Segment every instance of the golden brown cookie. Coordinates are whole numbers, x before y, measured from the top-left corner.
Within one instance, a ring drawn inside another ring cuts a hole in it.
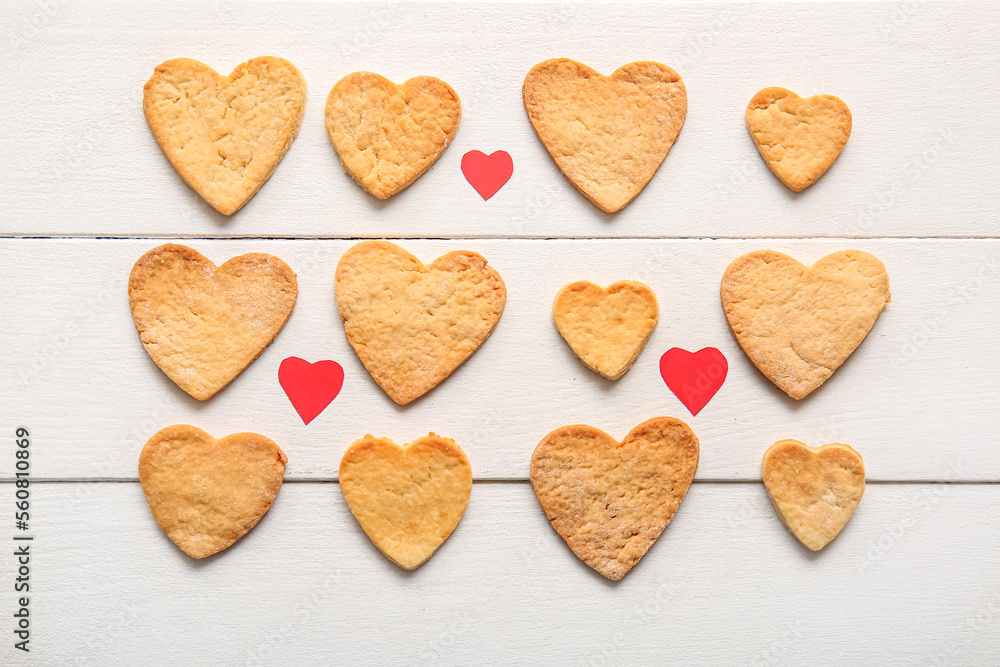
[[[134,265],[129,280],[129,300],[136,328],[141,341],[155,363],[183,390],[198,400],[207,400],[226,386],[259,356],[283,327],[294,307],[297,296],[297,277],[282,260],[272,255],[253,253],[232,258],[219,267],[190,247],[174,244],[165,244],[147,252]]]
[[[445,379],[480,347],[496,326],[506,302],[506,288],[500,276],[481,255],[468,251],[451,251],[427,265],[399,246],[383,241],[365,241],[354,246],[341,257],[336,272],[335,294],[348,340],[373,378],[395,402],[403,406],[424,394]]]
[[[288,149],[300,127],[306,93],[305,79],[290,61],[266,55],[243,63],[225,78],[203,63],[185,58],[169,60],[156,67],[154,73],[144,87],[143,108],[146,119],[158,143],[183,180],[220,213],[231,215],[244,206],[268,179]]]
[[[721,285],[722,306],[734,337],[757,368],[792,398],[801,399],[821,385],[846,359],[865,338],[890,298],[888,275],[882,262],[867,252],[848,250],[831,254],[808,267],[788,256],[771,250],[750,252],[733,261],[726,270]]]
[[[865,486],[865,473],[861,455],[848,445],[835,443],[812,448],[794,439],[778,441],[765,452],[762,463],[762,477],[773,504],[782,522],[799,541],[811,550],[818,551],[836,537],[853,514],[863,494]]]
[[[657,323],[658,315],[657,301],[652,290],[642,283],[630,281],[617,281],[606,289],[587,281],[577,281],[563,287],[556,295],[553,306],[553,317],[557,328],[572,350],[588,368],[611,380],[617,380],[630,368],[642,350]]]
[[[417,76],[398,86],[381,75],[368,72],[355,72],[344,77],[333,87],[328,97],[325,111],[327,131],[345,169],[366,191],[381,199],[387,198],[408,186],[426,171],[443,153],[456,133],[461,117],[461,104],[458,96],[448,84],[434,77]]]
[[[615,212],[627,205],[648,183],[676,140],[686,117],[687,105],[686,89],[680,76],[672,69],[659,63],[645,61],[626,64],[607,77],[580,63],[564,58],[556,58],[539,63],[528,72],[523,85],[523,99],[527,114],[539,138],[560,169],[581,193],[606,212]]]
[[[600,429],[585,425],[564,426],[549,433],[537,446],[531,460],[530,479],[539,502],[553,526],[580,559],[604,576],[613,580],[621,579],[647,551],[671,520],[684,497],[696,471],[699,458],[699,441],[684,422],[669,416],[649,419],[633,429],[620,444]]]
[[[848,107],[841,99],[831,95],[819,95],[803,98],[791,91],[780,87],[770,87],[757,92],[748,105],[745,117],[747,127],[756,146],[768,167],[781,182],[794,191],[800,191],[817,181],[838,157],[850,136],[853,118]]]
[[[387,439],[367,435],[353,443],[344,454],[340,465],[339,482],[346,501],[362,528],[372,541],[391,561],[407,570],[413,570],[428,560],[453,531],[464,514],[471,493],[472,481],[471,466],[463,451],[453,440],[431,433],[402,447]]]
[[[201,429],[188,425],[173,425],[160,430],[143,446],[138,466],[141,485],[156,522],[172,541],[191,557],[200,559],[226,549],[255,526],[272,505],[282,484],[287,457],[272,440],[254,433],[237,433],[217,440]]]

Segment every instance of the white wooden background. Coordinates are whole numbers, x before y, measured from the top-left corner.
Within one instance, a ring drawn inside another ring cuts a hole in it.
[[[13,545],[13,431],[23,425],[32,432],[32,652],[13,651],[13,548],[0,553],[0,664],[666,664],[997,664],[1000,660],[1000,357],[995,342],[1000,320],[1000,172],[1000,4],[994,2],[590,4],[572,1],[530,4],[128,1],[117,4],[41,0],[5,3],[0,16],[0,184],[0,398],[0,541]],[[407,408],[394,405],[364,371],[344,338],[333,296],[333,271],[343,250],[363,237],[392,238],[427,262],[453,248],[479,251],[501,272],[510,293],[494,336],[446,382]],[[562,424],[588,422],[620,437],[643,419],[672,414],[689,422],[703,443],[698,477],[674,522],[623,582],[609,583],[577,560],[548,525],[525,479],[531,451],[544,434]],[[273,345],[229,387],[206,404],[190,399],[155,368],[135,335],[125,293],[132,262],[166,238],[187,243],[218,263],[243,252],[268,252],[284,258],[300,276],[297,309]],[[220,217],[183,184],[154,143],[140,112],[141,87],[156,64],[177,55],[198,58],[225,74],[250,56],[285,56],[302,69],[310,88],[303,128],[272,178],[242,212]],[[631,60],[656,59],[679,70],[689,90],[689,115],[680,139],[646,190],[619,215],[602,214],[568,184],[535,138],[521,106],[520,83],[531,65],[555,55],[576,58],[606,73]],[[894,297],[866,341],[826,385],[802,402],[789,400],[753,369],[728,332],[718,301],[718,282],[729,260],[767,246],[810,263],[835,250],[858,247],[883,259]],[[164,425],[191,422],[217,435],[251,429],[274,438],[289,456],[285,484],[271,512],[236,546],[201,562],[182,555],[155,526],[137,482],[136,461],[144,440]],[[406,442],[431,430],[453,437],[467,450],[476,478],[468,512],[456,532],[423,568],[407,574],[381,556],[355,524],[335,482],[340,455],[367,431]],[[343,174],[325,133],[322,112],[327,91],[342,75],[362,68],[399,80],[432,74],[452,84],[464,101],[463,124],[445,157],[409,189],[385,202],[375,201]],[[781,526],[758,479],[760,456],[773,441],[790,436],[813,444],[847,441],[864,455],[870,485],[854,519],[824,552],[808,552]],[[768,84],[841,96],[852,108],[855,129],[845,152],[819,183],[799,195],[782,187],[762,165],[742,121],[751,94]],[[578,363],[550,323],[551,300],[560,285],[575,280],[643,280],[658,294],[661,321],[636,365],[617,383],[602,380]],[[721,348],[731,365],[725,386],[697,417],[691,417],[658,377],[658,358],[667,348]],[[290,355],[338,360],[347,372],[342,394],[311,425],[303,425],[277,384],[277,366]],[[472,149],[510,152],[515,176],[486,203],[460,176],[461,155]]]

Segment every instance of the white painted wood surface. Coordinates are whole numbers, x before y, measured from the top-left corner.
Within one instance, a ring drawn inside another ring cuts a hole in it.
[[[994,236],[1000,223],[1000,202],[993,191],[1000,168],[1000,138],[988,120],[1000,116],[1000,4],[993,2],[695,3],[598,5],[570,0],[538,4],[362,3],[356,6],[316,2],[89,2],[7,1],[0,16],[0,35],[7,35],[0,81],[7,122],[0,136],[0,167],[0,229],[25,235],[176,236],[488,236],[728,236]],[[219,215],[182,183],[153,140],[140,111],[141,88],[159,62],[178,56],[195,57],[226,75],[243,60],[263,54],[286,56],[302,70],[310,89],[300,134],[268,183],[243,211],[231,218]],[[619,215],[603,214],[567,183],[536,138],[522,108],[521,83],[530,66],[556,55],[580,60],[607,74],[631,60],[654,59],[679,71],[689,92],[689,113],[679,140],[645,191]],[[456,139],[438,163],[411,187],[386,202],[368,196],[343,173],[325,131],[323,111],[328,91],[343,75],[365,68],[399,81],[424,73],[449,81],[463,100],[464,114]],[[837,162],[818,183],[799,195],[783,187],[764,167],[743,124],[745,106],[759,88],[782,85],[802,94],[835,93],[852,107],[853,135]],[[513,179],[485,205],[461,177],[461,156],[472,150],[508,150],[515,162]]]
[[[261,524],[227,551],[199,562],[186,557],[154,525],[138,484],[37,484],[38,517],[32,609],[38,644],[33,644],[35,664],[152,665],[474,664],[965,665],[995,665],[1000,636],[1000,585],[995,574],[1000,537],[995,529],[995,487],[982,485],[870,485],[851,523],[822,553],[807,552],[778,522],[761,484],[694,484],[674,520],[642,560],[620,583],[608,582],[578,561],[548,524],[527,484],[475,484],[467,513],[453,535],[423,568],[408,574],[384,559],[357,526],[335,484],[287,483]],[[11,571],[11,554],[0,551],[0,569]],[[0,498],[12,495],[7,483],[0,486]]]
[[[0,314],[0,518],[13,508],[13,430],[22,424],[32,431],[32,653],[12,650],[13,549],[0,550],[0,664],[62,665],[535,664],[997,664],[1000,659],[1000,530],[1000,357],[1000,240],[998,234],[1000,152],[1000,2],[536,3],[134,2],[17,0],[0,10],[0,153]],[[345,339],[332,293],[335,261],[357,238],[390,237],[427,262],[452,248],[478,250],[502,273],[510,299],[496,332],[473,358],[437,389],[405,408],[394,405],[364,371]],[[698,476],[675,520],[634,571],[619,583],[606,582],[577,560],[548,525],[525,479],[531,450],[546,432],[564,423],[589,422],[618,437],[655,414],[680,416],[703,443]],[[177,389],[146,356],[130,320],[125,281],[136,258],[165,240],[181,240],[217,262],[245,252],[271,252],[299,273],[300,299],[287,327],[255,363],[215,399],[201,404]],[[201,59],[224,74],[251,56],[284,55],[301,67],[310,89],[302,131],[272,178],[244,210],[229,219],[217,214],[180,181],[155,144],[140,114],[141,87],[158,62],[181,55]],[[677,68],[689,89],[689,115],[679,141],[645,191],[619,215],[598,212],[558,173],[524,118],[519,86],[531,65],[553,56],[571,56],[607,73],[630,60],[655,59]],[[787,398],[752,367],[729,334],[718,300],[719,279],[732,258],[759,248],[775,248],[810,263],[835,250],[855,247],[877,254],[888,268],[894,299],[859,349],[825,386],[800,403]],[[187,558],[157,529],[135,480],[138,451],[153,431],[178,421],[194,423],[217,435],[252,429],[274,438],[289,456],[285,487],[261,524],[228,551],[200,562]],[[368,431],[404,442],[431,430],[454,437],[468,452],[477,479],[466,518],[438,553],[414,574],[400,571],[368,543],[332,481],[344,448]],[[465,105],[462,126],[445,156],[412,187],[386,202],[374,201],[343,174],[322,126],[325,95],[340,76],[359,69],[375,70],[398,82],[417,74],[437,75],[455,86]],[[848,442],[864,455],[870,483],[855,518],[823,552],[809,553],[782,527],[758,482],[760,457],[770,443],[789,436],[811,443]],[[818,184],[798,195],[786,190],[764,168],[743,125],[743,109],[754,92],[768,84],[839,95],[853,108],[854,133],[842,156]],[[623,277],[647,282],[660,299],[661,321],[636,365],[617,384],[599,378],[578,363],[550,323],[551,298],[562,284],[582,278],[606,284]],[[658,377],[657,361],[666,348],[720,347],[731,364],[726,384],[698,417],[691,417]],[[309,426],[303,425],[276,383],[278,363],[289,355],[336,359],[347,371],[343,393]],[[515,176],[486,203],[461,178],[460,156],[470,149],[511,152]],[[14,522],[0,519],[0,540],[9,545]]]
[[[772,442],[789,437],[815,444],[843,441],[857,448],[865,458],[869,478],[881,480],[1000,480],[1000,374],[1000,354],[992,344],[1000,317],[1000,240],[476,240],[407,240],[398,242],[426,262],[452,249],[479,251],[500,272],[508,288],[508,303],[494,334],[464,366],[431,392],[406,407],[396,406],[372,380],[347,342],[334,300],[333,279],[337,259],[354,241],[310,240],[197,240],[189,243],[218,264],[244,252],[268,252],[283,258],[298,274],[300,293],[294,313],[273,344],[227,388],[206,403],[194,400],[174,385],[148,357],[134,329],[126,295],[127,277],[135,260],[160,242],[151,240],[0,240],[7,273],[32,288],[0,294],[2,308],[17,325],[0,334],[3,364],[14,371],[0,378],[0,393],[13,397],[13,409],[0,419],[0,434],[27,423],[39,441],[38,475],[59,479],[137,479],[137,451],[156,430],[172,423],[193,423],[218,436],[251,429],[273,438],[288,453],[290,479],[334,479],[341,455],[350,443],[369,432],[405,443],[430,431],[453,437],[468,452],[477,479],[526,479],[531,451],[546,433],[563,424],[590,423],[620,438],[646,418],[668,414],[687,420],[703,443],[699,479],[757,480],[761,454]],[[825,385],[800,402],[787,397],[755,369],[732,338],[718,299],[719,282],[727,264],[743,253],[768,246],[810,263],[838,249],[858,248],[874,253],[887,265],[893,297],[866,340]],[[660,303],[660,321],[638,361],[620,381],[607,381],[583,367],[560,337],[551,320],[551,300],[562,285],[583,278],[605,285],[620,279],[637,279],[652,287]],[[693,418],[659,377],[659,357],[674,345],[692,350],[716,346],[729,358],[730,372],[718,395]],[[342,393],[313,423],[304,425],[277,383],[277,366],[287,356],[335,360],[346,369]],[[9,479],[14,463],[11,442],[0,440],[0,475]]]

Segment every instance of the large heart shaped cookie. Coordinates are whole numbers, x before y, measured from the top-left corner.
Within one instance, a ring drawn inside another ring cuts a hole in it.
[[[169,60],[156,67],[154,73],[144,87],[143,108],[146,119],[158,143],[183,180],[219,212],[229,216],[244,206],[270,176],[284,155],[298,131],[304,110],[306,87],[304,78],[293,64],[281,58],[266,56],[252,59],[240,65],[225,79],[201,62],[185,58]]]
[[[381,199],[387,198],[408,186],[426,171],[442,154],[456,133],[461,117],[461,105],[457,94],[447,83],[433,77],[417,76],[398,86],[381,75],[368,72],[355,72],[344,77],[331,89],[326,106],[326,126],[334,147],[339,155],[344,169],[368,192]]]
[[[782,522],[808,549],[819,551],[838,534],[853,514],[864,492],[865,474],[862,458],[853,448],[836,442],[815,449],[795,440],[781,440],[767,450],[762,460],[762,477],[773,504]]]
[[[801,191],[819,179],[838,157],[850,136],[852,125],[852,117],[848,107],[843,101],[833,95],[819,95],[803,98],[791,91],[778,87],[770,87],[757,92],[748,105],[745,117],[747,127],[758,150],[768,167],[781,182],[794,191]]]
[[[600,429],[584,425],[564,426],[549,433],[537,446],[531,460],[530,479],[539,502],[553,526],[580,559],[607,578],[617,580],[623,577],[647,551],[673,517],[685,495],[697,468],[699,457],[699,443],[691,429],[681,421],[668,416],[648,420],[633,429],[620,444]]]
[[[792,398],[801,399],[818,387],[842,364],[866,336],[890,298],[888,275],[881,261],[868,253],[852,250],[834,253],[807,267],[788,256],[769,249],[747,254],[733,261],[726,270],[721,285],[721,300],[730,327],[736,340],[759,370]]]
[[[673,69],[655,62],[633,62],[623,66],[607,77],[580,63],[564,58],[556,58],[539,63],[528,72],[523,85],[523,101],[529,118],[539,138],[560,169],[579,191],[605,212],[613,212],[622,209],[644,188],[668,153],[683,126],[687,109],[686,89],[680,77]]]
[[[463,451],[454,441],[432,433],[401,448],[390,440],[368,435],[352,444],[345,453],[340,466],[339,481],[345,500],[364,531],[378,548],[394,563],[411,571],[426,561],[451,534],[464,514],[471,493],[472,481],[471,466]]]
[[[190,247],[166,243],[146,253],[134,265],[129,280],[129,299],[136,328],[141,341],[155,363],[183,390],[198,400],[206,400],[226,386],[256,359],[282,328],[293,310],[297,295],[297,281],[294,273],[281,259],[270,255],[255,253],[232,258],[219,267]]]
[[[556,295],[553,306],[553,317],[557,328],[572,350],[588,368],[611,380],[619,379],[634,363],[656,325],[658,317],[657,301],[651,289],[642,283],[627,281],[617,281],[606,289],[587,281],[579,281],[564,286]]]
[[[287,458],[274,441],[254,433],[237,433],[217,440],[201,429],[188,425],[173,425],[160,430],[143,446],[138,465],[140,482],[154,517],[161,529],[186,553],[195,558],[202,558],[226,549],[255,526],[272,505],[281,486]]]
[[[446,378],[478,349],[495,328],[505,305],[506,289],[500,276],[480,254],[467,251],[452,251],[425,265],[401,247],[382,241],[367,241],[355,245],[342,256],[337,266],[335,290],[337,303],[349,341],[370,374],[396,403],[405,405],[427,392]]]

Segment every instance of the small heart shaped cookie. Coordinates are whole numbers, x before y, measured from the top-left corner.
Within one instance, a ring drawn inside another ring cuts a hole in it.
[[[580,559],[604,576],[613,580],[621,579],[647,551],[674,516],[690,485],[698,465],[699,443],[691,429],[682,421],[669,417],[649,419],[633,429],[620,444],[600,429],[585,425],[564,426],[549,433],[537,446],[531,460],[530,479],[539,502],[553,526]]]
[[[344,454],[339,470],[339,482],[346,501],[356,519],[372,541],[391,561],[407,570],[413,570],[428,560],[453,531],[464,514],[471,493],[472,481],[471,466],[463,451],[453,440],[431,433],[402,447],[389,440],[368,435],[352,444]]]
[[[297,296],[297,277],[283,260],[270,255],[254,253],[232,258],[219,267],[190,247],[174,244],[165,244],[147,252],[134,265],[129,280],[129,301],[140,340],[155,363],[183,390],[198,400],[207,400],[226,386],[259,356],[283,327],[294,307]]]
[[[823,384],[865,338],[890,298],[888,275],[882,262],[872,255],[858,250],[841,251],[825,257],[809,267],[784,254],[769,250],[749,253],[733,261],[726,270],[721,285],[721,301],[732,333],[746,354],[759,370],[792,398],[801,399]]]
[[[403,406],[424,394],[445,379],[480,347],[496,326],[506,302],[506,288],[500,276],[480,254],[467,251],[452,251],[426,265],[401,247],[382,241],[366,241],[355,245],[340,258],[336,273],[335,291],[338,307],[349,342],[370,374],[395,402]]]
[[[447,83],[433,77],[417,76],[398,86],[381,75],[368,72],[355,72],[344,77],[332,89],[328,97],[325,112],[327,130],[345,171],[369,193],[381,199],[387,198],[408,186],[426,171],[443,153],[456,133],[461,117],[461,105],[457,94]]]
[[[282,484],[287,457],[272,440],[254,433],[237,433],[217,440],[201,429],[188,425],[173,425],[160,430],[143,446],[138,465],[140,482],[156,522],[172,541],[193,558],[200,559],[226,549],[255,526],[272,505]]]
[[[815,449],[798,441],[789,439],[780,441],[771,446],[764,455],[762,463],[762,477],[773,504],[782,522],[799,541],[811,550],[818,551],[836,537],[853,514],[864,492],[865,474],[862,458],[853,448],[840,443],[828,444]]]
[[[293,64],[281,58],[266,56],[252,59],[240,65],[225,79],[204,63],[185,58],[169,60],[156,67],[154,73],[144,87],[143,108],[147,122],[162,150],[186,183],[220,213],[231,215],[244,206],[268,179],[288,149],[300,127],[306,93],[305,79]]]
[[[791,91],[778,87],[770,87],[757,92],[748,105],[745,117],[747,127],[759,152],[768,167],[781,182],[794,191],[800,191],[817,181],[838,157],[851,134],[852,118],[849,108],[843,101],[833,95],[819,95],[803,98]]]
[[[605,212],[616,212],[634,199],[650,180],[670,150],[684,124],[687,108],[686,89],[680,77],[673,69],[656,62],[635,62],[624,65],[607,77],[580,63],[564,58],[556,58],[539,63],[528,72],[523,85],[523,99],[527,114],[539,138],[560,169],[579,191]]]
[[[627,281],[617,281],[606,289],[587,281],[579,281],[564,286],[556,295],[553,306],[553,317],[557,328],[572,350],[588,368],[611,380],[619,379],[631,366],[639,355],[657,323],[658,309],[656,298],[651,289],[642,283]]]

